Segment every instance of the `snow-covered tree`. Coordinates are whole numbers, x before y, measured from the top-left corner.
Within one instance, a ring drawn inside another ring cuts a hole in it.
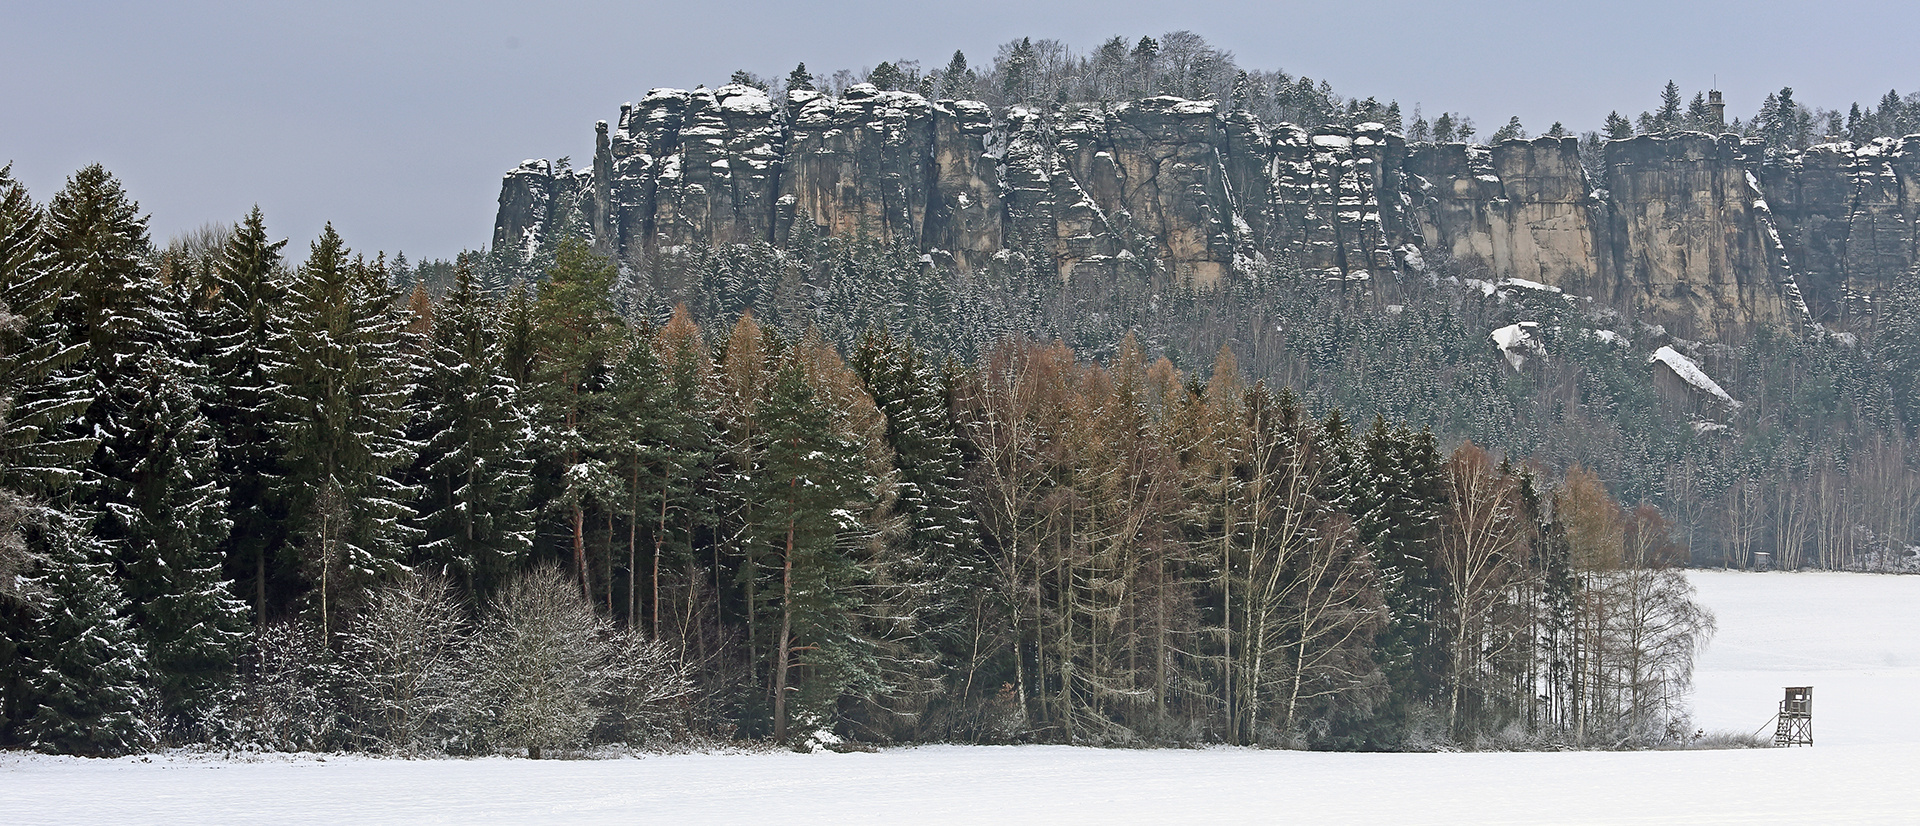
[[[256,206],[229,237],[213,268],[208,291],[210,305],[205,312],[209,398],[205,408],[216,434],[219,476],[229,490],[228,517],[234,526],[222,548],[229,574],[242,583],[253,604],[253,620],[260,625],[268,621],[270,593],[284,593],[291,566],[285,557],[285,512],[273,484],[279,473],[276,419],[280,412],[273,404],[274,331],[287,295],[287,275],[282,269],[281,252],[287,241],[270,241],[260,209]]]
[[[393,475],[412,461],[417,446],[404,436],[414,372],[404,349],[407,317],[378,266],[348,258],[348,249],[329,223],[295,279],[286,307],[286,323],[274,334],[276,434],[285,447],[281,484],[292,535],[325,633],[331,634],[366,587],[398,573],[413,529],[409,525],[411,492]]]
[[[47,234],[54,265],[67,279],[59,314],[73,344],[85,343],[87,350],[73,368],[90,383],[93,398],[74,435],[100,439],[72,505],[76,513],[91,515],[90,529],[112,549],[128,600],[134,630],[146,648],[161,705],[171,724],[184,724],[201,701],[230,676],[245,607],[229,597],[217,548],[226,535],[225,494],[213,472],[215,442],[199,405],[204,392],[201,368],[182,356],[195,350],[196,332],[183,324],[179,292],[168,288],[152,264],[145,219],[114,178],[96,164],[75,174],[48,206]]]
[[[374,590],[361,613],[343,636],[345,675],[343,694],[355,724],[354,733],[361,741],[391,753],[412,753],[424,750],[441,750],[468,738],[461,713],[467,707],[470,678],[467,659],[468,628],[464,612],[444,578],[411,572]]]
[[[532,525],[525,509],[530,488],[528,448],[532,436],[520,389],[505,368],[494,303],[480,290],[469,267],[463,265],[457,270],[455,284],[435,313],[420,380],[414,394],[411,438],[421,446],[410,477],[419,494],[414,504],[424,536],[415,559],[461,585],[472,598],[483,599],[523,559],[531,547]]]
[[[20,739],[38,750],[109,757],[151,745],[155,736],[145,716],[152,696],[146,686],[149,675],[146,653],[129,621],[125,596],[116,582],[107,549],[88,532],[86,525],[54,510],[34,529],[46,559],[27,584],[35,595],[28,625],[16,655],[23,697],[17,699],[17,732]]]
[[[579,747],[601,717],[600,702],[613,679],[614,629],[607,619],[597,614],[564,572],[547,564],[524,574],[502,589],[482,625],[475,645],[473,694],[480,728],[493,748],[526,749],[529,757],[539,759],[545,750]]]

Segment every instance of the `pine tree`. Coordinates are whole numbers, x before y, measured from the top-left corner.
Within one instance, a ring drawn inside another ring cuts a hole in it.
[[[604,436],[610,413],[609,377],[623,339],[623,325],[611,307],[610,293],[616,274],[613,265],[577,238],[567,238],[558,246],[554,263],[531,308],[532,340],[535,350],[529,394],[537,406],[534,421],[536,438],[555,496],[551,500],[568,524],[574,570],[584,593],[592,596],[586,537],[586,511],[596,502],[613,499],[621,488],[610,472]]]
[[[325,635],[331,635],[368,587],[399,572],[412,531],[408,524],[412,494],[393,474],[411,463],[417,446],[404,437],[413,372],[404,351],[407,317],[379,268],[349,257],[348,249],[329,223],[296,276],[287,302],[286,323],[276,332],[273,345],[277,436],[285,446],[281,493],[287,503],[290,532]]]
[[[1490,143],[1498,143],[1506,140],[1523,139],[1527,138],[1527,133],[1517,116],[1512,116],[1506,125],[1497,130],[1490,139]]]
[[[876,667],[855,630],[854,613],[861,603],[857,587],[861,574],[841,535],[857,528],[851,504],[871,494],[863,488],[856,446],[834,429],[832,418],[809,381],[803,363],[790,352],[775,372],[762,415],[766,430],[764,459],[755,480],[757,539],[780,560],[778,623],[773,652],[773,737],[783,741],[796,722],[805,734],[830,725],[838,699],[849,689],[876,687],[868,684]]]
[[[715,524],[714,508],[719,498],[714,473],[721,441],[714,425],[719,416],[714,408],[713,369],[699,330],[682,304],[651,343],[663,371],[665,417],[660,455],[671,462],[673,471],[663,480],[664,507],[659,508],[655,530],[656,556],[662,558],[671,553],[687,565],[681,609],[691,623],[717,618],[717,603],[709,607],[711,618],[693,615],[704,584],[698,579],[696,554],[701,531]],[[722,564],[716,542],[710,564],[714,583],[710,603],[718,599]],[[703,654],[711,642],[703,630],[694,642]],[[681,628],[682,640],[697,629]]]
[[[628,628],[642,627],[640,537],[643,524],[651,541],[646,577],[650,593],[645,603],[651,610],[644,625],[654,637],[660,635],[662,557],[665,549],[670,511],[674,509],[673,483],[683,478],[682,461],[670,436],[673,417],[664,367],[655,353],[650,335],[636,330],[624,348],[624,355],[613,368],[610,382],[611,406],[620,413],[611,419],[606,431],[612,474],[622,486],[616,500],[627,518],[626,551],[627,590],[625,602]]]
[[[461,585],[470,598],[483,601],[531,550],[532,525],[526,511],[531,482],[527,449],[532,434],[519,387],[505,366],[496,311],[478,286],[471,268],[463,262],[457,269],[454,284],[434,316],[419,382],[413,396],[413,417],[408,436],[420,446],[409,477],[419,494],[414,504],[422,539],[415,561]]]
[[[256,624],[264,624],[269,618],[269,594],[284,595],[292,572],[285,569],[285,511],[272,486],[279,473],[273,395],[273,332],[288,292],[280,254],[287,241],[270,241],[257,205],[230,237],[212,272],[211,306],[206,314],[210,397],[205,409],[218,441],[218,473],[228,491],[228,518],[233,527],[222,547],[228,573],[236,582],[246,582]]]
[[[786,89],[790,92],[801,90],[811,91],[816,89],[812,76],[807,70],[805,65],[802,61],[788,76],[786,82]]]

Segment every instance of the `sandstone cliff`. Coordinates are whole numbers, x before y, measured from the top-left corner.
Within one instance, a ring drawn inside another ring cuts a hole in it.
[[[630,263],[685,245],[781,240],[799,219],[832,233],[861,234],[911,245],[960,270],[975,270],[1008,249],[1051,263],[1063,279],[1109,278],[1124,261],[1203,287],[1264,256],[1348,280],[1436,275],[1534,281],[1588,297],[1689,339],[1736,340],[1763,326],[1851,326],[1872,320],[1876,296],[1911,276],[1920,247],[1920,136],[1857,147],[1840,143],[1778,158],[1732,135],[1641,137],[1606,144],[1603,180],[1589,180],[1573,138],[1542,138],[1487,146],[1408,144],[1376,123],[1350,129],[1270,124],[1212,102],[1159,97],[1115,105],[995,112],[975,101],[937,101],[862,84],[836,98],[802,90],[777,103],[749,86],[653,91],[600,130],[590,173],[530,160],[505,176],[493,244],[526,252],[550,232],[567,204],[600,249]]]

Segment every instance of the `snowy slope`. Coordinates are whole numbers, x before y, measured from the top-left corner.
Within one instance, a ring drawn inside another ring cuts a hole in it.
[[[1045,747],[934,747],[861,754],[684,755],[601,761],[387,761],[359,758],[243,763],[173,759],[99,761],[0,754],[0,822],[145,823],[251,822],[606,823],[1165,823],[1907,823],[1920,821],[1920,802],[1909,789],[1920,762],[1920,718],[1910,710],[1920,666],[1920,578],[1840,574],[1751,574],[1704,572],[1691,577],[1719,618],[1720,634],[1699,665],[1698,718],[1706,727],[1752,730],[1769,716],[1783,684],[1814,684],[1816,748],[1791,750],[1490,754],[1332,754],[1224,749],[1127,751]]]

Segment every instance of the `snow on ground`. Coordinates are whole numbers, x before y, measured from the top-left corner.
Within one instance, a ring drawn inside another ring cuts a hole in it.
[[[1770,717],[1783,685],[1813,684],[1816,748],[1791,750],[1446,754],[1333,754],[1230,749],[1121,751],[1051,747],[927,747],[868,754],[698,754],[597,761],[460,760],[414,761],[308,757],[239,762],[178,756],[95,761],[0,753],[0,823],[423,823],[636,822],[651,823],[1126,823],[1275,821],[1305,823],[1907,823],[1920,821],[1920,801],[1909,790],[1920,761],[1920,712],[1912,708],[1920,670],[1920,578],[1843,574],[1753,574],[1698,571],[1692,577],[1721,628],[1697,673],[1696,720],[1706,728],[1752,731]]]
[[[1696,726],[1711,730],[1757,730],[1772,717],[1785,686],[1812,685],[1815,746],[1905,744],[1920,746],[1920,577],[1827,572],[1767,573],[1696,571],[1689,574],[1702,602],[1717,614],[1719,631],[1696,667],[1693,707]],[[1920,801],[1916,801],[1915,820],[1920,822]]]

